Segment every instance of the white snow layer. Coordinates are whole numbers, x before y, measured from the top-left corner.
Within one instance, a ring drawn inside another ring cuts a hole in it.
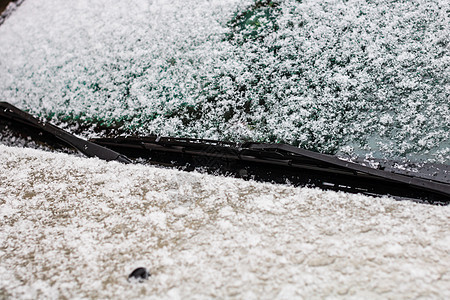
[[[182,299],[229,298],[252,299],[334,298],[375,299],[450,298],[450,208],[395,201],[387,198],[379,198],[270,184],[136,165],[129,165],[0,145],[0,298],[23,299],[50,298],[99,298],[103,299],[159,298]],[[149,268],[152,275],[145,283],[128,283],[127,276],[135,267]]]
[[[234,140],[280,141],[327,153],[344,152],[380,156],[446,162],[450,160],[450,2],[446,0],[379,1],[359,0],[340,1],[290,0],[269,1],[211,0],[145,0],[123,1],[102,0],[88,1],[33,0],[25,2],[0,28],[0,98],[39,115],[53,118],[58,123],[73,120],[89,123],[121,124],[129,132],[138,133]]]

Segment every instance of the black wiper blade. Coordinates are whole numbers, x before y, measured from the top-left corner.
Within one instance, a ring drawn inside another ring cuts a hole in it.
[[[132,162],[128,157],[153,164],[174,167],[188,171],[201,169],[210,173],[229,175],[246,179],[278,183],[290,183],[297,186],[305,186],[377,196],[388,195],[398,199],[408,199],[421,202],[446,205],[450,203],[450,166],[429,164],[418,171],[404,171],[394,168],[395,163],[378,160],[379,168],[373,168],[340,159],[334,156],[322,154],[283,144],[247,143],[242,144],[211,140],[152,136],[144,137],[124,137],[93,139],[88,141],[79,138],[49,123],[40,120],[6,102],[0,102],[0,124],[5,121],[14,125],[27,136],[31,136],[30,129],[47,139],[53,139],[75,148],[89,157],[97,157],[107,160],[114,160],[126,163]],[[434,174],[422,172],[426,170]]]
[[[79,151],[89,157],[97,157],[109,161],[118,161],[124,163],[132,163],[126,156],[100,145],[84,140],[73,135],[47,122],[42,121],[25,112],[6,102],[0,102],[0,119],[8,120],[16,124],[18,123],[26,127],[40,131],[40,134],[45,133],[53,137],[62,142],[71,146]]]
[[[274,150],[281,151],[292,154],[307,157],[336,167],[350,170],[357,173],[361,173],[366,175],[393,181],[401,183],[405,183],[409,185],[427,190],[440,192],[444,195],[450,195],[450,185],[437,181],[424,179],[413,175],[407,176],[386,171],[363,166],[358,164],[342,160],[336,157],[325,155],[318,153],[294,147],[289,145],[279,144],[271,145],[273,144],[250,144],[248,149]]]
[[[288,182],[301,186],[310,186],[333,190],[381,196],[388,195],[398,199],[409,199],[417,201],[438,204],[450,204],[450,183],[442,181],[443,175],[436,180],[431,176],[421,176],[417,173],[407,173],[401,174],[388,170],[376,169],[340,159],[333,156],[318,153],[283,144],[247,143],[239,144],[217,141],[196,139],[149,136],[150,137],[127,137],[92,139],[93,142],[100,144],[133,158],[142,158],[151,163],[181,168],[185,170],[193,170],[199,168],[204,168],[210,173],[229,174],[237,177],[252,178],[257,180],[283,183]]]

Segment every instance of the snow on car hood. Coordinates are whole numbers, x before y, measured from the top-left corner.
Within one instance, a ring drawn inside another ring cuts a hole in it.
[[[0,146],[0,296],[8,298],[187,298],[244,298],[248,299],[350,297],[359,298],[449,298],[450,240],[450,207],[442,207],[305,188],[296,188],[285,185],[275,185],[139,165],[128,165],[35,150]],[[152,275],[149,280],[139,284],[127,282],[127,275],[136,267],[147,267]]]

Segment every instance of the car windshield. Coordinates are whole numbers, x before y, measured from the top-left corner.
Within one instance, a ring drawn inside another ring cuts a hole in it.
[[[107,1],[84,2],[32,1],[20,7],[0,28],[0,98],[87,138],[102,136],[102,129],[115,129],[117,134],[150,135],[216,139],[227,141],[251,141],[284,143],[323,153],[354,157],[374,157],[401,161],[450,162],[450,96],[449,35],[448,2],[443,0],[397,2],[347,1],[220,1],[171,1],[170,6],[163,1],[136,1],[112,4]]]

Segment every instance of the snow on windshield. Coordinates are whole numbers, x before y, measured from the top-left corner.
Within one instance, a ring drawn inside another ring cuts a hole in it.
[[[237,141],[245,140],[283,142],[326,153],[369,155],[388,158],[435,161],[446,163],[450,162],[450,29],[449,2],[445,0],[383,1],[352,0],[346,1],[252,1],[226,0],[84,1],[35,0],[25,2],[0,28],[0,98],[58,123],[75,123],[120,126],[129,133],[207,138]]]

